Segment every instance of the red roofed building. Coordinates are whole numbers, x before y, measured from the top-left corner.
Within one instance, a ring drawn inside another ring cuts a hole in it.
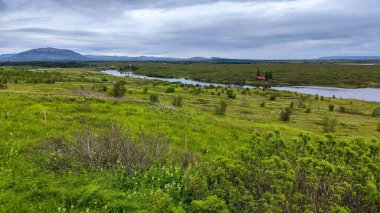
[[[258,75],[257,80],[265,80],[267,79],[263,76],[259,76]]]

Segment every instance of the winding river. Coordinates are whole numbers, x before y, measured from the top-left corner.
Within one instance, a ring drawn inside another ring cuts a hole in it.
[[[272,89],[284,91],[290,91],[307,94],[315,95],[317,94],[321,96],[328,97],[345,98],[363,100],[367,101],[380,102],[380,88],[364,88],[352,89],[329,87],[305,86],[291,86],[289,87],[272,87]],[[208,86],[214,85],[215,86],[220,86],[224,87],[229,85],[224,84],[203,82],[199,81],[182,78],[168,78],[152,77],[141,75],[134,74],[130,72],[120,72],[117,70],[106,70],[101,72],[118,77],[143,78],[142,79],[158,80],[170,82],[177,82],[185,84],[193,85]],[[246,85],[245,84],[244,88],[255,88],[257,87]]]

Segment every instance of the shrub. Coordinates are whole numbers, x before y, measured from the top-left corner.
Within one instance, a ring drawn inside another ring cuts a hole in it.
[[[289,106],[289,108],[294,109],[294,102],[291,102]]]
[[[342,113],[346,113],[347,111],[347,110],[344,106],[340,106],[338,110],[338,112]]]
[[[271,95],[269,98],[270,101],[275,101],[276,99],[276,95]]]
[[[126,91],[125,82],[123,81],[118,81],[113,84],[112,93],[112,95],[115,97],[121,97],[125,95]]]
[[[330,111],[334,111],[335,106],[331,104],[328,106],[329,110]]]
[[[178,107],[182,107],[183,101],[183,100],[182,96],[177,96],[175,97],[174,98],[172,104],[174,106]]]
[[[376,129],[379,133],[380,131],[380,123],[377,124],[377,129]]]
[[[157,163],[164,164],[169,154],[169,141],[160,135],[156,136],[148,135],[140,135],[137,139],[129,134],[124,132],[121,128],[113,124],[104,132],[98,133],[88,128],[84,131],[78,134],[74,142],[70,143],[61,139],[59,140],[48,140],[45,145],[51,157],[49,164],[55,165],[56,171],[77,163],[90,169],[100,170],[105,169],[115,169],[121,166],[127,172],[134,172],[141,169],[145,169]]]
[[[168,194],[164,192],[160,191],[157,192],[153,194],[153,200],[151,203],[151,211],[157,213],[184,213],[184,210],[179,207],[177,207],[173,204],[172,199],[172,197]]]
[[[153,103],[159,103],[158,95],[156,94],[151,94],[150,97],[150,102]]]
[[[326,133],[335,132],[336,127],[337,123],[337,120],[333,118],[325,117],[323,120],[323,132]]]
[[[6,84],[0,83],[0,90],[6,90],[8,88]]]
[[[265,100],[264,102],[263,100],[260,104],[260,107],[264,108],[266,104]]]
[[[380,107],[375,109],[374,109],[372,113],[372,116],[375,117],[380,117]]]
[[[216,109],[216,114],[219,115],[225,115],[227,108],[227,104],[223,101],[221,101],[219,105]]]
[[[305,113],[311,113],[311,107],[307,107],[305,111]]]
[[[234,90],[229,89],[231,90],[227,90],[227,97],[231,99],[236,99],[236,94],[232,91]]]
[[[143,94],[147,94],[148,90],[148,88],[144,88],[143,90]]]
[[[280,114],[280,119],[283,121],[289,121],[292,113],[292,110],[291,109],[287,107],[284,111],[283,109],[282,112]]]
[[[165,92],[168,93],[174,93],[175,92],[175,88],[171,87],[167,87],[169,88],[166,88]]]
[[[217,213],[227,213],[229,212],[227,208],[227,206],[224,200],[218,198],[217,196],[213,195],[214,196],[209,196],[207,197],[203,200],[193,200],[191,204],[195,211],[198,212]]]

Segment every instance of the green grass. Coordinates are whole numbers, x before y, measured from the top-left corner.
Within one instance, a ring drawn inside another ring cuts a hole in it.
[[[11,212],[84,212],[115,212],[128,211],[137,212],[166,211],[181,212],[214,211],[226,209],[233,212],[250,212],[285,211],[300,212],[316,209],[320,210],[353,209],[352,203],[354,199],[361,211],[372,211],[379,207],[379,143],[380,133],[377,129],[380,118],[372,116],[373,110],[379,107],[379,103],[340,99],[316,100],[312,97],[289,92],[250,90],[243,93],[243,89],[233,88],[236,99],[227,98],[227,91],[221,88],[202,88],[198,95],[194,88],[154,81],[142,81],[138,79],[125,79],[127,91],[124,97],[116,98],[110,95],[113,81],[122,79],[105,75],[93,69],[82,69],[44,69],[48,72],[56,72],[68,77],[53,84],[27,83],[31,73],[18,73],[18,84],[8,80],[8,89],[0,91],[0,209]],[[129,173],[123,165],[100,168],[86,165],[73,155],[65,156],[59,149],[46,146],[47,141],[56,138],[63,138],[66,147],[79,141],[77,135],[90,128],[94,135],[102,136],[112,123],[116,124],[135,141],[143,140],[142,135],[163,136],[170,142],[170,154],[166,161],[154,163],[148,167]],[[323,122],[325,117],[335,118],[337,122],[335,135],[323,136]],[[280,121],[280,112],[294,102],[290,122]],[[228,104],[225,116],[216,115],[215,111],[221,101]],[[183,107],[172,107],[173,99],[179,95],[183,98]],[[356,115],[337,111],[340,105],[352,111],[361,112]],[[303,173],[302,166],[310,163],[310,168],[306,170],[304,182],[297,178]],[[329,183],[328,192],[335,196],[330,197],[320,191],[325,183]],[[159,103],[150,103],[151,94],[158,95]],[[109,91],[103,92],[97,89],[99,85],[106,85]],[[195,158],[189,166],[183,164],[184,160]],[[175,87],[174,93],[167,93],[167,87]],[[329,111],[329,105],[335,105],[335,111]],[[6,67],[11,72],[20,68]],[[269,100],[272,95],[277,96],[275,101]],[[313,198],[313,193],[324,199]],[[259,106],[265,100],[265,107]],[[310,114],[304,111],[310,107]],[[8,78],[16,77],[8,74]]]
[[[164,77],[181,77],[208,82],[216,82],[228,84],[238,84],[243,83],[253,85],[261,85],[268,82],[256,81],[257,75],[257,71],[260,70],[261,75],[265,75],[265,71],[271,71],[273,74],[273,79],[270,84],[280,86],[328,86],[354,88],[367,87],[380,87],[380,79],[379,66],[351,65],[332,64],[292,63],[267,63],[245,64],[224,64],[202,63],[153,63],[146,62],[142,63],[132,63],[140,67],[135,73],[153,76]],[[122,67],[127,63],[116,62],[111,63],[101,63],[97,66],[105,65],[118,67]]]

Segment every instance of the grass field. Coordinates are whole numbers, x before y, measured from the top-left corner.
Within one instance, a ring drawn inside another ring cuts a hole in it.
[[[7,212],[226,212],[323,212],[327,211],[344,212],[376,212],[380,206],[380,169],[379,158],[380,118],[372,115],[374,111],[380,107],[379,103],[342,99],[324,98],[293,93],[269,90],[233,88],[208,88],[108,76],[92,68],[41,69],[12,66],[0,68],[0,81],[7,85],[0,92],[0,210]],[[321,65],[279,65],[208,65],[200,64],[180,65],[176,64],[138,63],[140,73],[230,83],[244,77],[255,78],[258,66],[262,70],[272,70],[276,79],[294,79],[274,81],[279,84],[305,84],[355,87],[366,86],[379,87],[380,81],[376,66],[365,69],[361,67],[332,65],[325,71],[320,71]],[[120,97],[111,96],[115,81],[125,81],[126,93]],[[318,82],[318,76],[330,75],[338,69],[337,79]],[[287,108],[291,108],[290,121],[282,121],[279,116]],[[215,114],[222,101],[228,106],[224,115]],[[173,106],[173,99],[182,97],[181,106]],[[343,80],[343,70],[355,74]],[[311,71],[303,76],[295,77],[310,67]],[[314,80],[309,82],[307,76],[313,76]]]

